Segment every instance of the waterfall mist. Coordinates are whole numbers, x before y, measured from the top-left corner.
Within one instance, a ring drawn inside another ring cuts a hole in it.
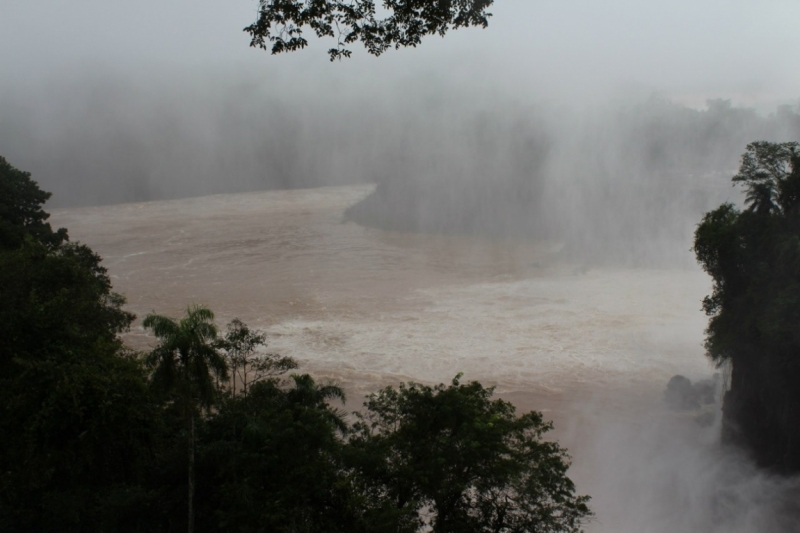
[[[71,206],[157,200],[212,194],[357,183],[377,183],[375,194],[345,212],[348,219],[384,229],[472,235],[495,238],[556,240],[566,244],[565,253],[581,261],[651,264],[692,264],[688,249],[693,228],[703,213],[723,201],[738,201],[728,182],[747,143],[756,140],[785,141],[800,137],[800,115],[796,106],[782,105],[766,113],[712,98],[697,110],[654,94],[589,105],[540,103],[533,97],[513,99],[480,92],[462,94],[447,81],[411,80],[402,88],[390,86],[370,96],[333,93],[312,99],[291,89],[304,79],[265,80],[254,76],[208,75],[150,79],[146,83],[119,76],[86,75],[54,79],[40,88],[5,92],[0,98],[0,143],[7,158],[32,172],[45,188],[54,192],[53,206]]]
[[[729,181],[748,142],[800,140],[800,75],[785,51],[797,49],[799,3],[778,0],[691,2],[497,0],[489,30],[460,32],[375,59],[358,52],[350,62],[329,64],[319,41],[297,55],[274,57],[249,49],[241,28],[253,21],[253,0],[120,3],[10,0],[0,11],[0,154],[52,193],[53,222],[103,255],[116,289],[126,294],[133,312],[180,311],[193,300],[207,303],[225,319],[238,316],[270,333],[270,349],[297,358],[312,371],[336,377],[358,394],[403,379],[444,383],[458,372],[493,385],[524,409],[541,409],[556,421],[556,437],[571,450],[579,492],[591,494],[597,518],[586,531],[616,533],[768,533],[798,530],[798,482],[757,470],[745,455],[719,445],[719,427],[698,425],[693,414],[669,412],[661,398],[671,374],[707,379],[714,371],[703,357],[701,300],[709,288],[690,251],[694,229],[703,213],[723,202],[742,200]],[[126,340],[140,342],[144,333],[135,329]]]

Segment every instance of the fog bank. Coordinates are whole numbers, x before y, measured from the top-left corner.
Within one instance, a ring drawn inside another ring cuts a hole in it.
[[[658,263],[688,249],[693,228],[703,213],[723,201],[739,201],[729,181],[748,142],[755,140],[786,141],[800,138],[799,108],[784,104],[767,114],[717,99],[696,110],[655,94],[611,100],[603,104],[537,102],[535,95],[502,100],[487,92],[467,92],[441,79],[411,78],[403,88],[386,84],[369,96],[332,91],[324,97],[310,98],[303,78],[264,80],[257,77],[191,74],[142,80],[102,72],[84,76],[55,78],[45,86],[0,94],[0,152],[54,193],[53,206],[93,205],[168,199],[224,193],[373,182],[379,184],[374,194],[347,212],[349,220],[386,229],[562,241],[582,257]]]

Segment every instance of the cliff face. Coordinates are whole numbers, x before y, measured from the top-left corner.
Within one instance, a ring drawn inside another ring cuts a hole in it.
[[[698,111],[656,100],[630,109],[584,116],[559,115],[531,109],[510,117],[487,112],[470,118],[469,113],[451,122],[435,121],[387,149],[383,167],[369,178],[378,184],[374,193],[347,211],[346,218],[360,224],[389,230],[478,235],[492,238],[545,239],[562,242],[571,260],[663,266],[689,263],[687,238],[701,215],[731,195],[727,179],[744,144],[751,138],[800,136],[800,114],[789,112],[764,118],[752,111],[711,102],[707,111]]]
[[[726,204],[705,215],[695,234],[695,252],[698,260],[713,279],[713,293],[704,299],[703,306],[710,318],[706,343],[707,353],[714,362],[732,364],[730,387],[724,398],[723,437],[726,442],[737,444],[752,452],[757,464],[785,473],[800,472],[800,330],[797,326],[800,321],[800,144],[795,142],[779,143],[758,142],[748,145],[739,172],[732,180],[745,188],[747,209],[741,211],[731,204]]]
[[[732,369],[730,389],[725,393],[723,408],[723,441],[749,450],[757,464],[784,474],[800,473],[800,374],[800,369],[795,365],[782,364],[772,356],[737,360]]]
[[[367,226],[388,230],[443,234],[473,235],[491,237],[518,237],[535,238],[544,236],[537,222],[541,222],[541,180],[536,174],[516,180],[505,176],[496,176],[494,180],[462,179],[444,176],[432,183],[422,183],[422,179],[390,180],[378,182],[375,191],[363,200],[346,210],[345,219]]]

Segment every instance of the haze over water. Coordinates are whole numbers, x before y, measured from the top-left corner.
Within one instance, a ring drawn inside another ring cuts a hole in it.
[[[429,381],[449,380],[458,372],[498,384],[501,390],[536,387],[556,392],[569,385],[664,384],[673,374],[706,375],[710,370],[702,355],[702,332],[705,321],[698,304],[710,285],[698,268],[667,270],[597,269],[560,259],[561,243],[502,240],[383,231],[343,222],[341,213],[372,190],[371,185],[213,196],[184,200],[55,211],[53,222],[70,228],[72,237],[88,243],[103,256],[117,290],[128,296],[130,308],[140,316],[150,311],[180,313],[188,301],[209,304],[223,321],[236,316],[253,325],[271,329],[273,347],[323,371],[368,373]]]
[[[748,141],[799,139],[800,71],[791,63],[800,47],[800,3],[792,0],[698,2],[497,0],[488,30],[459,31],[374,60],[357,48],[352,60],[330,65],[324,52],[329,43],[315,41],[302,53],[276,57],[249,48],[241,29],[255,18],[255,0],[142,2],[7,0],[0,9],[0,154],[52,192],[52,222],[97,251],[130,309],[140,317],[151,311],[178,316],[189,303],[208,304],[222,325],[234,316],[269,333],[269,349],[299,359],[302,371],[338,380],[349,391],[348,409],[358,409],[364,393],[397,381],[447,382],[458,373],[491,385],[522,410],[539,409],[556,422],[555,437],[570,450],[579,492],[591,495],[597,518],[586,529],[593,533],[764,533],[798,531],[797,483],[757,472],[746,458],[719,447],[719,428],[667,410],[661,398],[668,379],[678,372],[695,380],[713,375],[701,347],[706,319],[699,306],[711,283],[693,262],[690,236],[702,213],[724,201],[739,201],[728,182]],[[373,197],[373,216],[389,206],[424,229],[474,229],[441,233],[385,231],[342,221],[346,210],[374,192],[376,182],[390,192]],[[143,350],[152,342],[137,325],[125,340]]]
[[[701,347],[705,319],[699,305],[710,284],[699,268],[668,269],[596,268],[563,260],[560,244],[388,232],[341,221],[344,210],[371,192],[371,185],[212,196],[190,199],[54,211],[53,223],[69,227],[72,238],[87,243],[103,256],[116,289],[128,297],[129,308],[141,317],[149,311],[179,315],[188,302],[204,303],[214,309],[221,324],[235,316],[269,333],[269,350],[298,358],[303,370],[344,383],[351,397],[347,408],[358,409],[364,393],[396,381],[448,382],[457,372],[491,385],[522,410],[536,408],[557,423],[555,435],[575,459],[572,473],[580,491],[593,495],[597,519],[586,530],[593,532],[783,531],[791,518],[781,511],[787,484],[755,472],[745,459],[719,449],[716,427],[702,428],[690,417],[670,413],[661,402],[666,381],[677,372],[698,379],[712,374]],[[137,326],[126,339],[142,349],[152,342]]]

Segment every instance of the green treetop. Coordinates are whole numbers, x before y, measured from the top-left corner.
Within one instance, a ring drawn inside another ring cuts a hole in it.
[[[51,193],[43,191],[39,188],[37,183],[30,178],[30,173],[22,171],[10,165],[4,157],[0,156],[0,247],[7,248],[13,248],[19,246],[26,234],[38,241],[51,247],[57,246],[67,239],[67,230],[62,228],[53,233],[50,224],[46,222],[50,215],[43,210],[42,205],[50,198]]]
[[[703,308],[710,318],[705,345],[710,358],[719,365],[727,365],[731,373],[723,404],[723,436],[727,441],[739,443],[752,452],[759,463],[786,472],[800,471],[800,392],[796,385],[800,375],[800,198],[800,146],[794,142],[780,143],[756,142],[749,144],[734,182],[745,188],[745,209],[741,210],[729,202],[706,214],[696,230],[694,248],[698,261],[713,279],[713,291],[703,302]]]
[[[458,376],[450,385],[432,387],[414,383],[386,388],[368,398],[366,414],[360,416],[350,443],[356,468],[364,485],[363,494],[369,495],[366,506],[374,524],[392,524],[392,531],[416,531],[427,522],[434,532],[578,532],[582,522],[592,515],[587,506],[588,497],[574,495],[575,487],[566,474],[569,464],[567,452],[556,443],[542,440],[543,435],[553,427],[534,411],[517,417],[513,404],[492,398],[493,388],[484,388],[479,382],[461,383]]]

